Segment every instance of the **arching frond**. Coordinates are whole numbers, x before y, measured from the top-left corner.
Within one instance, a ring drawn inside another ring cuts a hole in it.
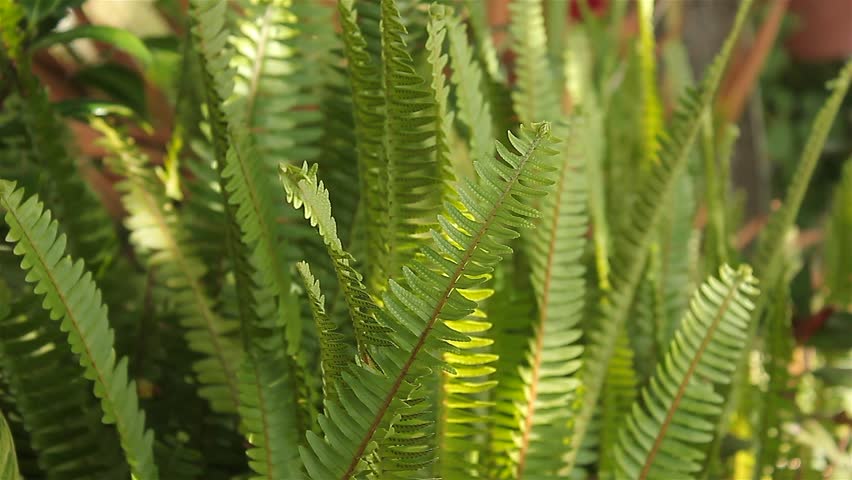
[[[675,187],[673,207],[666,220],[660,224],[660,271],[659,286],[661,290],[663,315],[655,319],[658,351],[664,351],[688,306],[688,300],[696,282],[694,273],[698,259],[697,243],[698,234],[693,226],[695,210],[694,189],[690,175],[682,175]]]
[[[627,422],[622,428],[616,454],[619,479],[694,478],[701,465],[714,432],[715,419],[721,412],[722,397],[715,391],[715,385],[729,383],[736,366],[737,360],[745,345],[753,298],[757,295],[756,282],[749,267],[744,266],[735,271],[723,265],[718,278],[710,277],[693,297],[690,311],[682,322],[669,347],[665,361],[658,365],[657,370],[649,385],[642,392],[641,399],[634,404]]]
[[[383,321],[393,326],[396,349],[389,349],[377,361],[386,374],[380,375],[366,368],[357,368],[343,376],[351,392],[341,396],[341,408],[332,408],[319,420],[325,437],[308,432],[309,448],[301,452],[311,478],[324,479],[335,478],[350,479],[369,468],[368,455],[377,450],[384,454],[372,467],[383,468],[377,475],[406,478],[430,462],[429,439],[430,421],[421,414],[429,407],[415,381],[433,369],[445,369],[455,374],[443,360],[443,352],[448,351],[461,355],[464,351],[453,348],[454,343],[467,343],[469,337],[453,326],[453,321],[465,318],[475,310],[477,303],[463,296],[463,291],[476,288],[501,257],[511,252],[505,242],[518,236],[517,230],[530,225],[528,218],[537,215],[535,211],[523,205],[517,197],[541,196],[553,181],[552,155],[556,154],[548,123],[521,128],[519,136],[510,136],[512,143],[519,153],[513,153],[502,145],[496,145],[502,160],[484,159],[476,164],[481,181],[479,185],[464,181],[459,192],[464,211],[448,203],[446,216],[439,217],[442,231],[433,233],[434,245],[421,250],[422,255],[404,269],[402,283],[391,280],[384,296]]]
[[[319,103],[312,85],[323,80],[315,74],[309,76],[304,73],[310,68],[321,68],[323,62],[305,62],[308,52],[298,51],[301,24],[304,20],[296,17],[292,6],[285,6],[285,2],[267,1],[241,1],[242,11],[231,40],[235,50],[230,62],[235,69],[234,86],[236,96],[243,99],[245,126],[254,144],[253,154],[274,168],[282,161],[298,164],[304,161],[314,161],[319,153],[317,142],[322,133],[321,112],[315,108]],[[325,7],[315,6],[319,10]]]
[[[605,375],[616,346],[616,341],[627,319],[659,221],[673,191],[677,178],[685,169],[692,145],[700,129],[703,112],[711,105],[726,65],[752,2],[747,0],[741,3],[731,32],[703,82],[700,92],[684,96],[675,116],[670,137],[664,140],[659,161],[639,188],[637,198],[619,234],[615,236],[619,241],[615,249],[616,255],[613,260],[612,290],[606,296],[602,308],[600,326],[590,335],[591,345],[585,352],[583,379],[585,393],[582,408],[575,420],[568,456],[569,471],[573,466],[575,457],[595,408],[604,382]]]
[[[24,201],[24,190],[16,190],[13,183],[0,180],[0,205],[6,212],[4,219],[10,229],[7,240],[15,245],[15,253],[22,257],[21,267],[28,272],[27,281],[34,284],[34,292],[44,297],[43,307],[49,311],[52,320],[61,320],[61,329],[67,332],[67,339],[70,349],[79,356],[79,361],[86,371],[85,376],[93,382],[95,395],[101,400],[104,422],[116,425],[121,443],[133,475],[140,480],[153,480],[159,478],[153,455],[153,433],[145,428],[145,415],[140,411],[134,382],[128,380],[127,359],[117,360],[113,343],[114,333],[110,327],[106,307],[101,300],[101,294],[82,261],[75,261],[65,253],[66,241],[64,235],[58,235],[59,225],[45,209],[36,196]]]
[[[772,285],[781,273],[784,255],[784,237],[793,225],[832,124],[839,111],[845,96],[852,82],[852,61],[849,61],[831,85],[832,93],[816,117],[806,144],[781,207],[772,215],[760,239],[755,262],[755,270],[766,283]]]
[[[297,209],[303,208],[305,217],[318,231],[327,249],[328,254],[332,261],[341,293],[347,306],[354,330],[359,356],[365,363],[371,363],[369,346],[384,347],[392,345],[386,335],[388,330],[377,322],[377,308],[363,281],[363,276],[354,268],[355,260],[344,248],[338,236],[336,223],[332,215],[329,194],[324,185],[317,177],[318,165],[309,166],[305,163],[301,168],[285,165],[281,166],[281,180],[287,193],[287,201]]]

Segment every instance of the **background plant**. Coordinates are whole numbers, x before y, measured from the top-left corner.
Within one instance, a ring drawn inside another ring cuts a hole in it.
[[[848,367],[848,346],[813,332],[814,319],[792,324],[802,273],[817,265],[825,280],[808,287],[804,304],[849,313],[852,171],[847,164],[830,206],[817,214],[827,226],[815,261],[796,236],[796,221],[830,129],[852,80],[852,64],[841,68],[815,118],[783,199],[751,248],[736,240],[743,221],[731,191],[728,159],[737,129],[714,106],[740,32],[751,19],[752,2],[742,2],[728,38],[701,81],[693,84],[677,38],[661,46],[667,62],[658,62],[654,1],[617,2],[599,13],[581,1],[575,14],[584,20],[566,26],[567,2],[514,0],[505,44],[494,43],[481,2],[340,1],[333,5],[304,2],[193,0],[187,10],[165,1],[159,8],[181,34],[141,40],[125,31],[93,24],[55,31],[56,21],[82,2],[0,2],[2,97],[0,196],[5,242],[0,249],[0,471],[4,478],[267,478],[640,478],[842,478],[849,473],[848,391],[841,390]],[[75,81],[91,87],[98,97],[51,102],[34,62],[47,47],[77,55],[81,39],[93,40],[114,58],[82,69]],[[65,119],[94,137],[103,154],[95,165],[79,163]],[[144,93],[152,82],[166,87],[163,102],[174,122],[164,127]],[[639,27],[636,39],[623,42],[620,29],[629,14]],[[114,188],[92,190],[92,178],[117,178]],[[110,194],[120,199],[119,221],[110,213]],[[144,139],[164,133],[165,145],[154,147]]]

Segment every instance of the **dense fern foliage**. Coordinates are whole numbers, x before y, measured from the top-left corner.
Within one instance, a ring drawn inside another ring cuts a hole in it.
[[[797,382],[848,384],[848,348],[820,350],[825,367],[811,375],[787,368],[812,334],[792,324],[796,282],[809,275],[823,278],[804,303],[827,312],[852,313],[852,164],[842,170],[817,256],[795,239],[797,217],[833,121],[852,82],[852,63],[842,69],[818,117],[786,196],[751,249],[733,240],[742,225],[732,200],[729,156],[735,130],[714,108],[740,34],[755,17],[750,0],[742,0],[723,47],[701,81],[690,87],[674,56],[658,63],[655,1],[617,2],[597,16],[586,1],[574,5],[584,20],[569,23],[567,1],[512,0],[506,38],[489,30],[485,2],[213,0],[157,2],[177,34],[144,40],[112,27],[86,25],[56,32],[57,21],[82,1],[35,2],[0,0],[0,217],[0,480],[369,479],[585,479],[648,480],[809,478],[817,470],[852,475],[842,442],[831,450],[806,439],[822,438],[837,405],[796,394]],[[50,45],[75,53],[82,41],[125,61],[123,81],[163,89],[169,120],[162,145],[150,146],[151,113],[124,97],[112,78],[98,82],[99,97],[57,101],[34,65]],[[71,140],[82,132],[96,139],[97,162],[84,159]],[[633,48],[623,49],[622,24],[629,13],[639,23]]]

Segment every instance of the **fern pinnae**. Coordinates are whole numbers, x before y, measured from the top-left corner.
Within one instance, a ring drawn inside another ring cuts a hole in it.
[[[772,214],[760,238],[754,262],[756,272],[766,285],[775,285],[784,273],[785,247],[785,237],[794,224],[812,176],[833,122],[841,107],[844,98],[852,82],[852,61],[849,61],[830,85],[833,91],[817,115],[812,127],[796,171],[793,176],[781,208]],[[717,438],[713,446],[714,453],[721,448],[721,435],[728,429],[728,421],[736,410],[738,401],[736,394],[730,394],[725,403],[721,419],[717,426]],[[748,332],[747,346],[751,347],[761,326],[760,320],[769,304],[770,296],[762,295],[758,300]],[[749,357],[743,353],[738,360],[739,371],[744,372]]]
[[[345,55],[350,79],[351,95],[353,99],[357,154],[358,158],[358,176],[360,196],[359,217],[366,221],[363,229],[365,258],[361,259],[365,264],[366,283],[371,289],[377,291],[388,277],[385,263],[387,208],[387,165],[384,146],[382,142],[385,118],[385,100],[383,95],[382,70],[377,58],[370,53],[367,42],[358,24],[358,14],[353,0],[338,0],[338,10],[343,34]]]
[[[345,250],[338,236],[336,222],[332,215],[329,194],[322,181],[317,178],[318,166],[304,164],[301,168],[281,164],[281,181],[287,194],[287,201],[296,209],[304,209],[304,215],[317,230],[327,248],[328,254],[332,261],[343,299],[347,306],[352,323],[359,356],[364,363],[372,363],[370,347],[385,347],[393,345],[386,336],[388,330],[379,324],[376,319],[377,307],[363,282],[363,277],[354,267],[355,259]]]
[[[497,145],[503,164],[494,159],[484,159],[476,164],[482,183],[463,182],[458,195],[467,213],[447,203],[448,215],[442,223],[445,229],[442,234],[434,233],[435,245],[427,248],[404,271],[404,285],[391,280],[384,296],[383,320],[394,326],[393,337],[399,348],[387,350],[379,360],[386,376],[378,376],[367,368],[356,368],[343,378],[359,400],[355,405],[353,396],[342,397],[344,408],[329,410],[329,417],[319,417],[326,438],[309,434],[308,441],[312,448],[303,450],[302,457],[312,478],[351,478],[366,468],[363,458],[378,446],[384,453],[396,455],[396,475],[403,475],[410,469],[419,469],[428,458],[428,432],[430,423],[422,418],[422,409],[429,405],[414,386],[425,368],[444,369],[453,373],[443,361],[443,351],[452,350],[450,342],[466,342],[468,337],[452,327],[452,321],[466,317],[474,311],[476,303],[464,297],[459,291],[476,288],[501,257],[511,252],[505,242],[518,236],[517,229],[532,225],[527,219],[537,213],[523,205],[516,197],[543,195],[551,184],[554,169],[549,158],[555,153],[548,123],[521,128],[520,136],[510,136],[513,145],[521,154],[512,153],[502,145]],[[382,445],[376,445],[374,438],[380,429],[388,434],[377,439]],[[359,404],[367,408],[368,415],[353,409]],[[454,245],[448,238],[460,238],[462,243]],[[393,429],[396,422],[407,430]]]
[[[449,56],[452,69],[451,81],[455,89],[459,120],[469,129],[469,144],[470,158],[475,159],[493,156],[494,150],[493,142],[494,130],[490,104],[482,93],[484,87],[482,72],[474,57],[474,53],[468,41],[468,35],[466,25],[456,17],[451,17],[447,26],[449,42]]]
[[[585,235],[587,230],[585,156],[576,132],[571,130],[563,150],[564,158],[556,188],[541,204],[542,216],[539,226],[532,235],[531,263],[533,286],[538,298],[539,308],[528,355],[528,366],[524,366],[525,398],[520,413],[523,422],[521,427],[517,465],[517,478],[536,478],[557,475],[563,465],[558,454],[568,436],[568,421],[571,417],[570,400],[580,382],[575,378],[568,378],[579,370],[582,347],[578,344],[581,334],[579,325],[583,312],[585,289],[585,269],[581,261],[586,245]],[[582,123],[582,118],[578,118],[574,124]]]
[[[325,400],[332,401],[337,398],[336,387],[342,379],[342,372],[352,363],[349,359],[350,355],[348,346],[343,341],[343,336],[336,331],[338,327],[329,319],[325,309],[325,298],[321,291],[319,281],[314,278],[309,266],[306,262],[299,262],[296,267],[303,280],[320,341],[321,361],[321,373]]]
[[[52,320],[61,320],[60,328],[68,333],[67,340],[72,351],[78,354],[80,363],[86,370],[86,377],[93,381],[95,394],[101,401],[104,423],[115,423],[126,456],[133,475],[140,480],[155,480],[159,477],[153,454],[153,432],[145,429],[145,415],[140,411],[134,381],[129,381],[126,357],[117,361],[113,343],[114,333],[110,327],[106,307],[101,300],[101,294],[82,261],[75,261],[65,254],[66,241],[64,235],[58,235],[58,224],[35,196],[24,201],[24,191],[15,189],[14,183],[0,180],[0,204],[6,212],[5,221],[10,228],[7,240],[15,244],[15,253],[23,257],[21,267],[28,272],[27,281],[35,284],[34,293],[44,296],[43,308],[50,311]]]
[[[381,0],[382,19],[381,26],[383,78],[386,107],[384,144],[387,157],[388,224],[385,236],[388,250],[387,273],[391,276],[398,275],[400,268],[410,260],[427,238],[424,234],[436,224],[435,219],[440,209],[443,191],[439,180],[445,177],[441,157],[446,158],[447,151],[440,127],[444,119],[431,120],[440,115],[434,98],[444,92],[431,95],[430,89],[416,72],[414,62],[407,50],[405,39],[407,31],[401,20],[396,0]]]
[[[235,412],[239,403],[236,370],[240,362],[241,349],[229,336],[236,330],[236,325],[223,319],[217,315],[201,281],[205,271],[203,263],[197,259],[187,241],[188,237],[165,194],[165,187],[147,166],[147,159],[114,129],[102,122],[92,124],[103,134],[102,144],[116,157],[109,159],[114,169],[125,176],[125,180],[118,184],[122,202],[129,214],[125,223],[131,233],[130,240],[136,251],[147,263],[150,268],[158,268],[157,295],[162,295],[163,301],[173,306],[180,319],[190,349],[202,355],[202,359],[192,366],[203,384],[200,394],[209,401],[214,410],[225,413]]]
[[[669,347],[665,362],[658,365],[656,373],[648,387],[643,390],[642,399],[634,404],[628,421],[622,428],[616,454],[619,468],[617,478],[644,480],[650,478],[692,478],[701,465],[714,432],[714,423],[710,420],[721,413],[722,397],[714,391],[714,385],[728,383],[736,366],[736,360],[745,346],[751,311],[755,308],[752,299],[757,295],[756,282],[749,267],[743,266],[736,271],[723,265],[718,278],[711,276],[693,297],[691,307]]]
[[[831,83],[832,93],[816,117],[796,171],[793,175],[781,208],[773,214],[764,230],[759,243],[755,264],[756,271],[767,283],[772,284],[781,273],[783,263],[784,245],[783,239],[794,223],[832,124],[840,109],[844,98],[852,82],[852,61],[849,61]]]
[[[547,35],[545,29],[542,2],[538,0],[513,0],[509,7],[511,15],[510,31],[513,42],[513,49],[517,55],[516,64],[517,87],[512,93],[512,100],[521,122],[537,121],[542,119],[555,120],[560,112],[559,92],[553,82],[553,77],[547,51]]]
[[[426,41],[427,61],[431,67],[431,79],[429,88],[434,105],[435,159],[440,173],[443,186],[442,199],[454,199],[455,168],[450,158],[450,151],[451,131],[455,113],[450,109],[448,100],[449,92],[444,72],[449,61],[448,54],[444,53],[444,44],[447,36],[448,20],[452,14],[452,10],[444,5],[434,4],[429,8],[429,20],[426,27],[428,36]]]
[[[605,373],[614,352],[617,338],[625,323],[644,267],[657,225],[674,187],[675,181],[685,168],[692,145],[701,127],[703,114],[714,98],[724,70],[751,6],[751,0],[746,0],[740,4],[732,29],[721,51],[710,68],[699,93],[686,94],[675,114],[671,136],[663,140],[659,161],[644,180],[639,190],[641,198],[637,200],[621,231],[621,248],[615,249],[618,253],[613,262],[612,288],[603,307],[602,317],[606,320],[601,323],[599,330],[590,335],[591,345],[585,352],[583,380],[585,390],[583,405],[574,422],[570,447],[567,455],[569,470],[573,467],[586,430],[594,412],[604,381]]]

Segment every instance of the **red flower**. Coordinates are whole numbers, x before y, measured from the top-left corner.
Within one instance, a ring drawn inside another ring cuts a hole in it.
[[[581,2],[585,1],[588,6],[590,11],[599,16],[605,11],[607,4],[607,0],[571,0],[570,13],[573,20],[582,20]]]

